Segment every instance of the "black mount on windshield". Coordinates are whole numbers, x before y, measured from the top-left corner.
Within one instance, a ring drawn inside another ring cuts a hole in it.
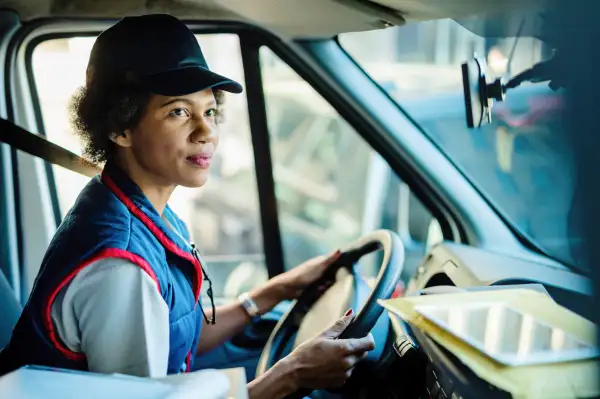
[[[539,62],[531,67],[517,74],[505,83],[501,77],[488,82],[487,65],[484,59],[479,57],[475,53],[474,57],[461,65],[465,105],[466,109],[466,119],[468,128],[478,128],[487,123],[492,123],[492,108],[495,101],[505,101],[508,91],[517,87],[526,82],[536,83],[548,81],[551,89],[555,91],[565,87],[565,76],[560,73],[563,62],[559,52],[555,49],[553,55],[550,59]],[[508,62],[509,66],[511,64],[516,45],[521,35],[525,19],[520,25]],[[551,37],[548,33],[545,41],[551,45]],[[546,25],[550,22],[550,18],[546,16]]]
[[[517,87],[525,82],[538,83],[548,81],[551,89],[557,91],[565,86],[564,79],[559,72],[561,60],[556,51],[551,59],[537,63],[531,68],[516,75],[505,83],[501,77],[489,82],[486,73],[486,64],[484,60],[476,56],[471,60],[461,64],[467,125],[470,128],[478,128],[487,123],[491,123],[491,111],[495,101],[504,101],[508,91]]]

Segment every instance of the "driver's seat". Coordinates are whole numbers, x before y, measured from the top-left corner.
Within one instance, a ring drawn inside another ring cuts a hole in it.
[[[6,279],[3,273],[0,270],[0,350],[6,346],[10,339],[14,328],[22,311],[22,307],[16,297],[13,290]]]

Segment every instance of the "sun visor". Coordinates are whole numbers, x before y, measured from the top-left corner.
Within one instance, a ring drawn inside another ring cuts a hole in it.
[[[468,30],[482,37],[492,38],[534,37],[543,40],[548,39],[548,32],[544,30],[554,24],[552,20],[553,16],[540,7],[530,7],[525,9],[479,14],[468,17],[460,18],[454,20]]]

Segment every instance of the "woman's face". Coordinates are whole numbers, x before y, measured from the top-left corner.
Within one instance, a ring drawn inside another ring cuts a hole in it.
[[[165,185],[180,185],[188,187],[199,187],[205,184],[208,177],[212,157],[218,145],[219,139],[217,124],[217,104],[212,89],[183,96],[171,97],[152,95],[146,109],[137,127],[125,132],[129,143],[130,156],[134,158],[136,164],[155,181]]]

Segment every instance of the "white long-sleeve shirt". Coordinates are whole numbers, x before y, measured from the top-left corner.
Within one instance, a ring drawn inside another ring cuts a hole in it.
[[[167,304],[157,290],[155,281],[137,265],[122,259],[114,258],[107,258],[92,263],[79,272],[57,295],[51,309],[52,318],[60,339],[72,351],[86,354],[89,371],[105,373],[121,373],[139,376],[162,377],[167,374],[169,347],[169,312]]]

